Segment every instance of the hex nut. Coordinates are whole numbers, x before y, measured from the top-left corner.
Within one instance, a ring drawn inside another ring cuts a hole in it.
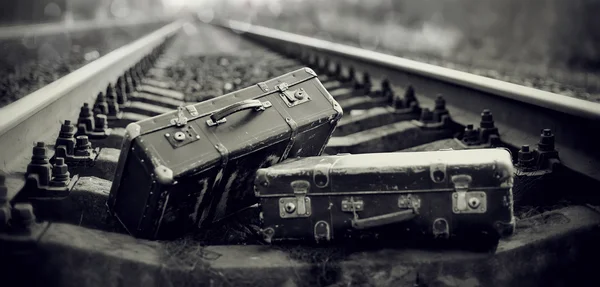
[[[25,226],[28,226],[32,224],[35,220],[35,216],[33,210],[33,206],[29,203],[19,203],[15,204],[12,210],[12,220]]]

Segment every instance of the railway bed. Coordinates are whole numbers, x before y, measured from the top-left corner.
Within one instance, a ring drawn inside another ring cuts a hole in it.
[[[232,21],[208,25],[179,20],[113,52],[0,110],[0,153],[4,182],[0,179],[0,201],[4,189],[8,201],[21,202],[10,209],[0,204],[0,211],[15,214],[13,228],[0,232],[3,280],[19,280],[21,285],[102,286],[373,286],[543,286],[582,285],[595,277],[592,262],[599,255],[600,215],[597,208],[598,162],[597,140],[588,135],[597,134],[600,105],[474,76],[332,43]],[[517,170],[514,191],[518,219],[516,234],[502,239],[495,253],[473,252],[453,245],[437,249],[409,239],[365,245],[319,247],[266,245],[258,238],[257,207],[248,208],[216,224],[203,234],[192,234],[174,241],[148,241],[131,237],[107,214],[105,205],[127,124],[171,110],[191,102],[198,102],[237,90],[302,67],[311,67],[345,112],[324,153],[404,152],[426,150],[506,147],[512,150]],[[42,195],[45,199],[21,198],[25,171],[34,154],[38,160],[52,157],[59,130],[66,137],[74,136],[76,122],[86,127],[88,138],[78,138],[76,148],[90,159],[57,164],[52,173],[70,172],[69,194]]]

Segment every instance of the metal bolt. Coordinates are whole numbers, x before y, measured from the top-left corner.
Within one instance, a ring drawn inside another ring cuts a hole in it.
[[[554,145],[555,141],[554,136],[551,130],[552,129],[543,129],[541,135],[540,140],[538,143],[538,149],[541,151],[553,151],[554,149]]]
[[[166,132],[165,137],[170,137],[170,135],[171,134],[167,133]]]
[[[494,128],[494,122],[492,114],[490,110],[485,108],[481,114],[481,118],[480,127],[483,128]]]
[[[60,157],[55,158],[55,163],[52,169],[52,174],[54,183],[55,182],[59,182],[63,183],[68,181],[69,179],[70,174],[68,170],[68,166],[64,163],[64,158]]]
[[[446,102],[442,95],[438,95],[435,101],[435,110],[444,110]]]
[[[453,197],[456,198],[459,196],[456,194],[454,194]]]
[[[38,142],[35,144],[37,145],[33,147],[32,156],[32,163],[39,164],[48,164],[47,149],[44,142]]]
[[[35,222],[35,217],[32,205],[28,203],[18,203],[13,206],[12,212],[12,218],[14,223],[23,227],[28,227]]]
[[[532,151],[530,149],[529,145],[523,145],[519,151],[518,154],[518,165],[521,166],[526,167],[531,166],[534,162],[534,155]]]
[[[282,203],[284,203],[284,199],[280,199],[280,203],[284,204]]]
[[[80,136],[79,135],[76,139],[76,145],[78,150],[84,150],[91,149],[91,144],[89,141],[88,137],[84,135]]]
[[[96,115],[95,116],[95,130],[98,131],[105,131],[108,127],[107,117],[106,115],[98,114]]]
[[[420,120],[422,122],[427,123],[432,121],[433,119],[433,115],[431,111],[427,108],[423,108],[421,113]]]

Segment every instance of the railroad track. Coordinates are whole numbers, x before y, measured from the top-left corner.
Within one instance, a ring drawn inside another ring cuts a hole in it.
[[[0,155],[7,201],[31,202],[0,210],[12,212],[16,230],[0,232],[5,259],[10,258],[12,267],[1,270],[4,276],[36,271],[39,276],[26,278],[31,284],[58,283],[69,286],[109,286],[119,284],[130,286],[181,286],[201,282],[207,285],[309,286],[334,284],[414,286],[471,284],[520,286],[584,282],[594,272],[580,263],[599,253],[592,239],[597,238],[600,214],[585,204],[597,204],[598,181],[600,177],[598,143],[600,105],[558,95],[377,53],[232,21],[211,26],[181,20],[165,26],[151,34],[113,52],[0,110]],[[494,256],[457,251],[432,250],[408,246],[403,249],[376,248],[364,249],[349,248],[265,247],[256,233],[258,213],[257,208],[250,208],[224,220],[201,235],[193,235],[171,242],[154,242],[132,238],[108,216],[105,206],[127,124],[173,110],[186,103],[201,101],[246,87],[304,66],[311,67],[344,110],[344,115],[324,153],[403,152],[425,150],[507,147],[512,150],[518,171],[514,190],[519,220],[516,235],[502,240]],[[44,162],[58,152],[65,156],[67,163],[54,161],[54,195],[42,194],[45,199],[22,199],[18,193],[26,184],[24,175],[30,161]],[[58,138],[64,142],[74,142],[73,152],[54,149]],[[578,272],[552,272],[566,266],[578,266]],[[39,223],[32,223],[32,206]],[[536,266],[528,265],[530,258],[536,258]]]

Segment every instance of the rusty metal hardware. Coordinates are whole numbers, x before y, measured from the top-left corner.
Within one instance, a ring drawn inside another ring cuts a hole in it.
[[[256,85],[258,85],[260,89],[264,92],[268,92],[269,90],[269,89],[266,83],[262,82],[260,82]]]
[[[266,101],[262,102],[259,100],[246,100],[234,104],[214,112],[206,122],[209,127],[215,126],[227,122],[226,117],[234,113],[244,110],[253,109],[256,111],[263,111],[268,108],[272,106],[271,101]]]
[[[306,196],[310,188],[310,184],[308,181],[298,180],[291,183],[291,187],[292,187],[294,191],[295,197],[287,197],[279,199],[279,204],[280,214],[281,218],[290,218],[309,217],[312,211],[311,204],[311,199]]]
[[[294,90],[289,90],[289,87],[287,83],[282,83],[276,87],[280,92],[280,96],[288,107],[293,107],[306,102],[310,101],[310,97],[303,88],[298,89]]]
[[[445,182],[446,178],[446,165],[443,163],[435,163],[431,165],[430,170],[430,177],[434,183],[441,183]]]
[[[406,195],[400,195],[398,199],[398,206],[399,208],[408,209],[413,209],[417,213],[421,206],[421,201],[419,197],[418,197],[414,195],[408,194]]]
[[[484,109],[481,114],[481,119],[479,128],[475,128],[474,125],[470,124],[467,125],[461,137],[457,139],[458,143],[462,145],[465,149],[474,148],[479,148],[496,147],[500,145],[500,141],[498,129],[494,124],[493,115],[489,109]]]
[[[260,233],[262,234],[263,238],[263,240],[267,243],[272,243],[272,238],[275,232],[273,228],[267,228],[263,230],[262,229]]]
[[[187,125],[177,130],[168,132],[164,134],[165,138],[169,141],[173,148],[181,147],[198,140],[201,138],[198,132],[197,133],[192,125]]]
[[[313,177],[313,180],[316,186],[320,188],[323,188],[327,186],[329,182],[329,171],[331,167],[332,163],[320,163],[315,166]]]
[[[50,161],[50,163],[55,163],[56,158],[63,158],[65,162],[69,164],[70,167],[85,166],[92,166],[97,155],[98,155],[99,149],[93,149],[87,135],[82,135],[75,137],[76,129],[69,120],[66,120],[61,126],[60,132],[54,147],[55,152]]]
[[[315,240],[317,243],[322,242],[329,242],[331,239],[331,231],[329,223],[325,221],[319,221],[315,224],[314,229],[314,234]]]
[[[435,238],[448,238],[450,234],[449,228],[449,224],[445,218],[438,218],[434,220],[432,227],[432,232]]]
[[[25,175],[26,181],[25,185],[15,198],[17,202],[24,199],[42,198],[47,199],[67,197],[78,179],[78,174],[70,179],[70,174],[63,158],[56,158],[55,165],[51,166],[47,156],[47,150],[44,142],[38,142],[33,148],[33,154],[30,162],[27,167],[27,171]]]
[[[197,110],[194,105],[189,105],[185,107],[188,112],[191,116],[198,116],[199,114]]]
[[[433,120],[436,122],[441,122],[443,116],[448,116],[449,112],[446,108],[446,102],[442,95],[438,95],[435,100],[435,106],[433,112]]]
[[[85,135],[90,139],[104,139],[111,135],[111,131],[108,127],[108,119],[106,115],[102,114],[94,114],[90,109],[88,103],[84,103],[81,109],[77,123],[77,131],[75,136]]]
[[[485,213],[487,209],[487,197],[485,192],[470,192],[460,193],[456,192],[452,194],[452,204],[453,212],[457,214],[463,213]]]
[[[342,200],[341,204],[341,208],[343,212],[347,212],[362,211],[364,210],[364,204],[363,200],[354,200],[351,196],[350,198]]]
[[[451,177],[456,191],[452,193],[452,211],[456,214],[476,214],[485,213],[487,210],[487,196],[485,192],[475,191],[469,191],[469,187],[472,180],[471,176],[467,175],[457,175]]]
[[[170,120],[170,122],[172,125],[181,126],[186,125],[188,121],[184,114],[184,108],[183,106],[179,106],[177,112],[177,117]]]
[[[281,92],[282,92],[286,91],[289,87],[287,83],[284,82],[276,86],[276,89]]]

